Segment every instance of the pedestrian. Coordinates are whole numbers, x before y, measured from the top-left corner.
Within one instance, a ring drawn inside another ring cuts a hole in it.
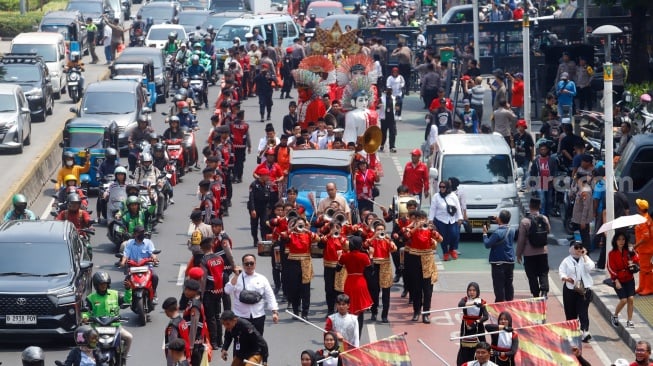
[[[556,86],[556,92],[558,103],[558,116],[563,117],[570,117],[573,112],[573,100],[577,93],[576,88],[574,81],[570,79],[569,73],[563,72],[560,76],[560,80]]]
[[[469,82],[463,84],[464,92],[467,95],[471,95],[471,101],[470,99],[471,108],[476,111],[479,127],[483,120],[483,108],[486,89],[482,84],[483,80],[481,76],[476,76],[473,80],[467,81]]]
[[[490,87],[493,92],[493,110],[497,110],[500,106],[499,102],[503,100],[507,101],[508,100],[507,96],[507,92],[505,82],[505,74],[500,70],[494,70],[494,83],[490,84]]]
[[[577,68],[575,62],[570,58],[570,54],[565,50],[562,54],[557,70],[556,75],[556,80],[561,80],[562,74],[566,72],[569,79],[574,81],[578,79],[576,79],[576,74]],[[553,88],[555,90],[555,84]]]
[[[653,253],[653,221],[648,213],[649,205],[648,201],[638,198],[635,202],[638,208],[638,213],[645,218],[645,222],[637,225],[635,228],[635,249],[640,258],[640,263],[641,269],[639,273],[639,284],[636,293],[642,296],[653,294],[653,267],[652,263]]]
[[[490,334],[492,353],[491,360],[500,366],[511,366],[515,365],[515,355],[519,348],[519,343],[518,334],[513,330],[512,317],[508,311],[503,311],[498,314],[497,324],[489,324],[485,325],[485,330],[488,332],[504,331],[496,334]]]
[[[460,346],[457,355],[456,365],[460,365],[466,362],[474,360],[475,354],[475,349],[478,344],[486,341],[485,335],[478,336],[478,334],[484,333],[484,323],[490,318],[486,308],[486,302],[480,296],[480,288],[477,282],[471,282],[467,285],[466,292],[466,296],[459,300],[458,307],[463,307],[460,331],[460,336],[465,338],[460,338]]]
[[[487,233],[489,228],[487,224],[483,226],[483,240],[485,248],[490,249],[489,260],[491,267],[491,271],[493,286],[495,297],[495,302],[513,301],[514,295],[514,289],[513,285],[515,254],[514,239],[515,235],[509,224],[511,217],[510,211],[502,210],[496,218],[496,222],[498,227],[489,237]]]
[[[257,247],[259,241],[258,236],[259,230],[261,235],[261,240],[265,240],[267,234],[269,230],[266,224],[270,207],[270,201],[271,193],[268,185],[270,177],[270,171],[264,166],[259,165],[253,173],[258,177],[250,184],[249,191],[249,199],[247,203],[247,208],[250,215],[250,231],[253,241],[253,246]]]
[[[635,361],[630,366],[653,366],[653,362],[650,361],[651,351],[651,345],[649,341],[641,340],[636,343],[635,351]]]
[[[451,256],[454,260],[458,258],[457,249],[457,231],[455,226],[461,224],[463,219],[462,210],[457,195],[451,189],[451,183],[447,180],[443,180],[439,182],[439,193],[434,194],[432,199],[428,218],[435,226],[443,239],[441,244],[444,261],[448,261]]]
[[[328,332],[334,332],[336,335],[336,339],[338,342],[347,343],[348,347],[359,347],[360,332],[359,334],[360,327],[358,323],[358,317],[355,315],[350,313],[350,297],[345,294],[339,294],[336,300],[336,304],[337,312],[328,316],[326,320],[325,330]]]
[[[530,164],[534,157],[535,149],[534,150],[535,145],[531,134],[526,132],[527,124],[523,118],[517,121],[516,127],[517,131],[513,136],[513,142],[515,151],[515,155],[514,157],[518,167],[522,168],[523,174],[521,180],[521,189],[526,191],[526,182],[528,181],[530,168]]]
[[[103,34],[101,40],[100,39],[99,45],[104,45],[104,53],[106,61],[106,65],[110,65],[113,60],[111,50],[112,28],[106,25],[103,28]]]
[[[395,107],[398,102],[395,96],[392,95],[392,89],[388,87],[385,89],[385,93],[381,98],[381,102],[379,112],[379,118],[381,122],[382,139],[379,151],[383,152],[386,140],[389,140],[389,148],[391,153],[396,153],[396,149],[395,142],[397,133],[397,129],[395,113]]]
[[[202,240],[200,245],[203,255],[200,261],[200,266],[204,272],[201,280],[202,288],[201,287],[202,298],[206,319],[211,347],[214,349],[220,348],[222,344],[222,328],[219,322],[219,318],[221,311],[221,299],[224,291],[223,282],[224,269],[226,264],[220,254],[211,252],[214,239],[211,236]]]
[[[506,142],[510,147],[515,147],[512,139],[512,126],[515,126],[517,122],[517,117],[514,113],[510,108],[510,104],[504,99],[500,99],[498,102],[499,107],[495,109],[492,117],[493,121],[493,130],[503,136]]]
[[[426,164],[420,160],[422,155],[421,149],[413,149],[411,153],[411,160],[404,166],[402,181],[402,185],[406,187],[411,196],[418,196],[420,200],[424,197],[428,199],[430,190],[429,185],[429,170]]]
[[[480,121],[477,114],[477,111],[471,107],[470,101],[467,99],[463,99],[463,110],[458,115],[460,119],[463,123],[464,129],[466,133],[475,133],[475,134],[479,133],[479,129]]]
[[[272,83],[274,79],[274,75],[271,71],[268,63],[262,63],[260,72],[254,77],[254,84],[258,98],[260,122],[264,122],[265,113],[267,110],[267,121],[271,121],[271,111],[273,103],[273,90]]]
[[[584,110],[592,110],[593,106],[594,92],[591,87],[591,80],[595,70],[588,64],[584,56],[579,56],[579,63],[576,69],[576,84],[579,109]],[[620,100],[619,98],[614,100]]]
[[[437,96],[437,92],[441,86],[441,79],[440,75],[436,70],[434,64],[429,62],[426,66],[426,71],[421,77],[420,87],[420,91],[421,97],[424,103],[424,109],[427,109],[431,105],[433,101]]]
[[[508,73],[506,76],[509,78],[512,84],[511,93],[511,99],[510,104],[514,113],[516,114],[517,118],[526,118],[523,114],[524,102],[524,82],[523,77],[525,76],[521,73],[517,73],[513,74]]]
[[[368,284],[370,288],[370,292],[373,302],[371,309],[372,314],[371,321],[376,321],[378,312],[379,302],[379,293],[381,293],[381,300],[383,307],[380,320],[384,323],[388,323],[388,315],[390,307],[390,289],[393,283],[391,259],[391,253],[396,252],[397,248],[385,231],[385,224],[381,221],[377,221],[373,229],[374,231],[373,236],[366,241],[366,246],[370,248],[372,252],[372,260],[374,268],[372,284]]]
[[[612,62],[613,68],[612,73],[613,71],[613,89],[615,94],[614,97],[616,101],[622,100],[622,95],[625,89],[624,88],[627,79],[628,73],[626,69],[622,64],[620,59],[616,57],[613,57]]]
[[[391,113],[393,113],[396,120],[401,121],[402,119],[401,115],[403,102],[403,93],[404,87],[408,88],[407,85],[406,78],[402,75],[400,75],[400,71],[398,67],[393,67],[391,74],[386,81],[386,89],[391,89],[391,94],[394,98],[395,103],[394,108]]]
[[[619,313],[627,304],[627,317],[626,328],[635,328],[632,319],[634,306],[635,284],[635,280],[633,274],[639,272],[639,258],[635,252],[633,246],[628,241],[626,232],[622,231],[616,231],[612,240],[612,249],[609,254],[608,261],[608,271],[613,282],[615,291],[619,299],[619,301],[611,318],[612,325],[616,327],[619,325]]]
[[[460,365],[463,366],[499,366],[490,360],[492,354],[491,351],[492,350],[490,344],[483,342],[479,342],[476,346],[474,356],[475,360],[471,360]],[[494,2],[492,6],[495,6]]]
[[[343,233],[342,225],[333,220],[324,226],[323,232],[327,234],[322,235],[317,247],[323,249],[324,283],[325,296],[327,305],[327,315],[335,313],[335,305],[337,296],[342,293],[342,289],[344,285],[345,272],[336,270],[339,257],[347,246],[347,240]]]
[[[263,337],[248,320],[237,317],[232,311],[228,310],[221,313],[221,322],[225,329],[225,337],[223,346],[221,350],[221,358],[226,362],[228,357],[228,350],[232,342],[234,342],[232,366],[247,366],[247,364],[267,364],[269,353],[268,345]]]
[[[215,217],[211,222],[211,228],[214,235],[212,247],[212,252],[221,256],[224,264],[224,268],[222,277],[223,283],[223,288],[229,280],[229,277],[232,272],[235,265],[235,261],[232,252],[232,243],[231,239],[224,229],[223,220]],[[221,293],[222,305],[223,310],[231,310],[231,298],[223,292]]]
[[[462,215],[463,219],[462,226],[470,225],[467,221],[468,217],[467,212],[466,198],[464,190],[460,186],[460,180],[456,177],[450,177],[448,180],[451,186],[452,193],[455,193],[458,198],[460,205]],[[454,227],[457,233],[455,249],[456,254],[460,254],[457,250],[460,237],[460,231],[461,225],[455,225]]]
[[[344,292],[349,298],[349,312],[358,317],[358,333],[360,337],[364,319],[364,313],[372,306],[373,302],[369,293],[366,279],[365,272],[372,264],[369,255],[363,247],[363,241],[361,237],[353,235],[349,239],[349,251],[342,254],[338,261],[339,265],[347,271],[347,274],[344,285]]]
[[[112,30],[110,46],[111,58],[112,61],[116,59],[117,54],[119,46],[124,43],[124,34],[125,30],[120,26],[120,20],[117,18],[115,18],[110,21],[105,22],[105,27],[109,26]],[[106,20],[106,15],[104,19]]]
[[[397,57],[398,61],[398,74],[400,74],[404,80],[405,96],[409,96],[410,84],[410,77],[412,64],[411,62],[413,57],[412,52],[409,47],[402,42],[398,42],[396,48],[392,51],[391,56],[393,57]]]
[[[282,123],[284,134],[289,135],[293,135],[293,130],[297,122],[298,115],[297,114],[297,104],[294,100],[289,102],[288,110],[289,108],[289,113],[283,117],[283,123]]]
[[[595,228],[598,230],[606,220],[607,210],[605,202],[606,189],[605,186],[605,171],[604,167],[600,167],[594,170],[598,172],[594,175],[600,179],[595,186],[593,195],[594,201],[594,205],[597,206],[597,218]],[[627,196],[616,187],[615,186],[614,195],[614,218],[616,219],[630,214],[630,205]],[[607,247],[605,242],[606,238],[605,233],[596,234],[594,240],[595,246],[599,248],[599,257],[596,263],[596,268],[601,269],[605,269],[607,252]],[[635,242],[635,236],[629,233],[628,237],[630,242]]]
[[[166,350],[165,355],[166,353],[167,366],[176,366],[176,362],[178,361],[180,355],[176,354],[175,351],[182,353],[184,357],[190,359],[191,355],[191,348],[190,348],[188,323],[184,320],[180,311],[178,301],[173,297],[169,297],[163,302],[162,307],[166,315],[170,320],[165,329],[164,339]],[[173,342],[182,341],[185,346],[180,350],[171,348]]]
[[[519,264],[523,263],[525,272],[528,279],[529,287],[532,297],[546,297],[549,290],[548,272],[549,274],[547,236],[551,231],[548,217],[540,213],[541,205],[541,200],[536,197],[531,197],[529,204],[530,215],[521,220],[518,228],[516,258]]]
[[[582,244],[589,252],[590,249],[590,224],[593,219],[593,200],[592,198],[593,194],[591,185],[589,183],[591,177],[583,172],[579,172],[576,176],[576,186],[575,192],[571,192],[572,198],[574,202],[571,220],[575,230],[579,230]]]
[[[580,328],[582,332],[581,340],[588,343],[591,338],[589,331],[589,321],[588,308],[593,295],[591,288],[593,285],[593,281],[590,271],[594,268],[595,264],[587,254],[587,251],[581,243],[576,241],[571,241],[569,250],[570,255],[563,259],[559,267],[559,273],[560,279],[564,282],[563,291],[563,304],[566,320],[573,320],[578,318],[580,322]]]
[[[234,157],[235,161],[233,170],[234,180],[235,183],[242,183],[244,165],[246,158],[246,150],[249,155],[251,152],[251,141],[249,131],[249,125],[244,120],[245,116],[244,111],[240,110],[240,103],[237,102],[232,104],[232,114],[236,115],[234,122],[228,124],[231,133],[231,137],[233,145]]]
[[[88,47],[88,51],[92,59],[90,64],[96,64],[98,61],[98,57],[95,51],[96,42],[100,39],[100,35],[98,33],[98,28],[94,23],[91,17],[86,18],[87,41]]]
[[[234,269],[234,275],[226,285],[224,291],[233,297],[233,311],[239,318],[248,320],[257,330],[263,336],[266,317],[265,306],[272,312],[272,320],[276,325],[279,319],[278,314],[278,305],[272,288],[267,278],[256,272],[256,256],[252,254],[245,254],[242,258],[242,263],[243,267],[237,266]]]
[[[540,213],[548,217],[552,214],[553,196],[555,194],[553,178],[557,176],[557,159],[550,155],[550,146],[545,142],[540,142],[537,149],[539,154],[534,160],[530,170],[529,186],[535,191],[539,198],[541,203]]]

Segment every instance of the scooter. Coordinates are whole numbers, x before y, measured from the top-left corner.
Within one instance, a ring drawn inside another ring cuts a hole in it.
[[[93,260],[93,252],[90,239],[90,236],[95,235],[95,231],[94,230],[89,228],[87,228],[79,230],[79,236],[82,242],[85,246],[89,255],[89,259]]]
[[[187,127],[181,127],[184,133],[184,136],[182,144],[183,148],[188,152],[188,161],[185,162],[185,167],[189,168],[197,164],[198,160],[198,155],[199,155],[195,140],[194,130]]]
[[[183,139],[169,139],[164,141],[165,143],[166,149],[168,156],[168,164],[165,171],[171,174],[170,181],[173,186],[175,186],[177,182],[181,182],[185,171],[185,165]]]
[[[205,79],[204,75],[191,75],[189,79],[190,79],[189,83],[189,87],[193,92],[193,101],[197,109],[204,104],[203,98],[205,91]]]
[[[97,346],[102,356],[102,361],[111,366],[122,366],[123,354],[123,343],[120,334],[120,323],[127,321],[118,316],[104,316],[100,317],[90,317],[91,326],[97,331],[99,337]],[[125,308],[130,305],[124,304],[120,308]]]
[[[81,85],[82,79],[81,68],[77,67],[71,67],[67,72],[67,83],[68,93],[73,103],[77,103],[81,98],[83,85]]]
[[[153,302],[154,296],[154,292],[152,280],[153,275],[151,266],[156,262],[151,258],[145,258],[137,262],[131,259],[127,261],[127,266],[128,280],[132,289],[132,299],[131,310],[138,315],[138,321],[141,326],[145,326],[149,318],[148,314],[153,310],[155,306]],[[116,253],[115,257],[122,259],[123,253]],[[162,250],[154,250],[152,254],[159,254]]]

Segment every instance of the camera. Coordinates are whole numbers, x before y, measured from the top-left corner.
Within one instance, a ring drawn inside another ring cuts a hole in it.
[[[493,224],[497,224],[496,217],[494,216],[488,216],[487,220],[485,221],[484,226],[486,226],[488,228]]]

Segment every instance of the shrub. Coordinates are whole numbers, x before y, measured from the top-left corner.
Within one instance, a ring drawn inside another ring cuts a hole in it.
[[[6,15],[0,18],[0,37],[13,37],[20,33],[34,31],[38,25],[42,17],[42,13],[38,12],[31,12],[22,16],[17,13],[9,15]]]
[[[625,87],[626,90],[632,93],[635,102],[639,101],[639,98],[642,94],[647,93],[652,90],[653,90],[653,81],[649,81],[639,84],[626,84]]]

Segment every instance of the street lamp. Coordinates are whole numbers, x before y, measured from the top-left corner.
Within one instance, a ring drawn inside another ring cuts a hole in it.
[[[614,168],[613,164],[614,156],[613,142],[614,138],[613,133],[613,71],[611,59],[611,35],[623,33],[621,29],[612,25],[604,25],[595,29],[592,33],[592,36],[607,37],[604,45],[605,51],[605,60],[603,67],[604,90],[603,91],[605,128],[605,160],[606,214],[606,222],[614,221]],[[612,230],[606,233],[606,244],[603,249],[607,251],[608,246],[607,243],[611,243],[613,234]],[[606,255],[606,267],[607,265],[607,253]]]
[[[524,83],[524,102],[523,117],[527,123],[528,130],[531,131],[531,86],[530,63],[530,22],[528,13],[526,12],[523,16],[522,22],[523,40],[523,44],[522,51]]]

